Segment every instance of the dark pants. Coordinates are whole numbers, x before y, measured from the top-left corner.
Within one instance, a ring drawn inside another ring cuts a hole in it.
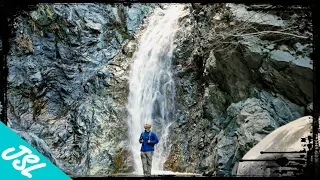
[[[143,174],[146,175],[151,175],[152,160],[153,152],[154,151],[151,151],[147,152],[141,152],[141,157],[143,169]]]

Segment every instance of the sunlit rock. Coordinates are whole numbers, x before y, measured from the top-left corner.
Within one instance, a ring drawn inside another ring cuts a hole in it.
[[[287,152],[309,150],[304,144],[306,145],[308,140],[307,139],[305,143],[301,142],[301,138],[309,139],[307,137],[312,135],[311,131],[312,127],[312,116],[305,116],[282,126],[273,131],[264,138],[256,145],[245,154],[242,158],[244,160],[263,160],[261,161],[252,161],[240,162],[238,166],[236,175],[243,176],[266,176],[270,177],[275,176],[293,176],[296,169],[288,165],[299,164],[297,162],[289,160],[296,159],[307,160],[306,153],[267,153],[261,154],[261,152]],[[289,162],[282,165],[283,167],[279,166],[281,165],[275,161],[283,157],[287,158]],[[281,173],[281,170],[287,170],[287,172]],[[276,160],[274,161],[262,161],[264,160]],[[305,167],[307,165],[304,163],[301,164]],[[301,157],[300,158],[300,154],[305,156]],[[304,170],[301,167],[300,170]],[[299,173],[303,174],[303,171]]]

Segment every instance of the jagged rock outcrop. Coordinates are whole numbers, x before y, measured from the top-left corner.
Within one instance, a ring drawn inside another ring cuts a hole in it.
[[[275,129],[291,121],[310,113],[313,94],[312,76],[311,43],[312,34],[305,32],[301,34],[297,29],[289,32],[284,30],[296,24],[297,19],[279,18],[272,14],[267,15],[251,11],[246,11],[247,6],[241,5],[224,4],[208,5],[193,4],[189,6],[190,14],[181,18],[181,30],[177,33],[176,46],[173,61],[175,65],[175,79],[177,86],[177,120],[171,128],[171,137],[172,149],[170,157],[166,163],[166,167],[170,170],[203,173],[207,175],[215,175],[230,176],[232,168],[239,159],[265,136]],[[245,15],[255,14],[254,18],[244,21]]]
[[[38,151],[43,155],[49,159],[52,163],[58,166],[61,166],[61,164],[58,165],[55,157],[53,156],[52,151],[47,145],[44,141],[44,140],[41,139],[33,133],[32,132],[28,132],[13,130],[13,132],[14,132],[20,136],[23,139],[31,145]]]
[[[134,34],[146,15],[157,5],[153,4],[134,4],[130,7],[122,4],[42,4],[34,11],[26,12],[16,19],[17,34],[8,57],[9,75],[8,80],[9,86],[8,90],[9,110],[8,116],[9,120],[9,126],[18,132],[40,151],[46,155],[68,174],[73,175],[102,175],[130,171],[130,164],[127,157],[126,142],[127,138],[126,119],[127,115],[126,108],[128,89],[126,76],[129,68],[130,57],[121,53],[121,47],[130,40],[134,41]]]

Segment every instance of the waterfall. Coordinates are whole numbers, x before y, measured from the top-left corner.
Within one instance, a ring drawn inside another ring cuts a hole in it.
[[[133,61],[131,67],[129,81],[129,94],[127,107],[128,111],[129,144],[134,160],[134,167],[136,172],[142,172],[142,165],[140,157],[140,152],[141,144],[138,142],[140,135],[144,130],[143,125],[148,122],[152,124],[151,130],[156,133],[159,139],[159,143],[155,146],[155,150],[153,158],[153,162],[152,171],[162,171],[165,162],[169,154],[170,148],[170,144],[168,144],[168,134],[169,127],[173,120],[174,107],[175,101],[175,88],[171,70],[171,62],[174,45],[174,39],[175,33],[178,29],[178,20],[179,16],[183,10],[183,5],[170,5],[163,9],[159,8],[155,9],[152,16],[149,17],[147,26],[139,41],[138,48],[133,57]]]

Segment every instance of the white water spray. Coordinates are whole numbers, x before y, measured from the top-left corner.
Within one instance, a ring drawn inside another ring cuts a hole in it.
[[[174,47],[173,44],[175,34],[178,29],[178,20],[179,16],[183,11],[183,5],[171,5],[167,8],[163,9],[158,8],[154,10],[154,14],[150,17],[148,25],[139,42],[138,48],[133,57],[133,63],[131,66],[129,85],[130,91],[128,99],[128,112],[129,144],[134,160],[134,167],[136,172],[142,173],[142,165],[140,157],[140,151],[141,145],[138,141],[141,133],[144,131],[143,127],[145,123],[150,122],[152,126],[151,130],[157,134],[160,142],[155,146],[155,150],[153,158],[153,162],[152,171],[162,171],[165,162],[169,154],[170,148],[167,139],[169,127],[172,122],[172,118],[174,111],[175,93],[175,89],[171,71],[171,60]]]

